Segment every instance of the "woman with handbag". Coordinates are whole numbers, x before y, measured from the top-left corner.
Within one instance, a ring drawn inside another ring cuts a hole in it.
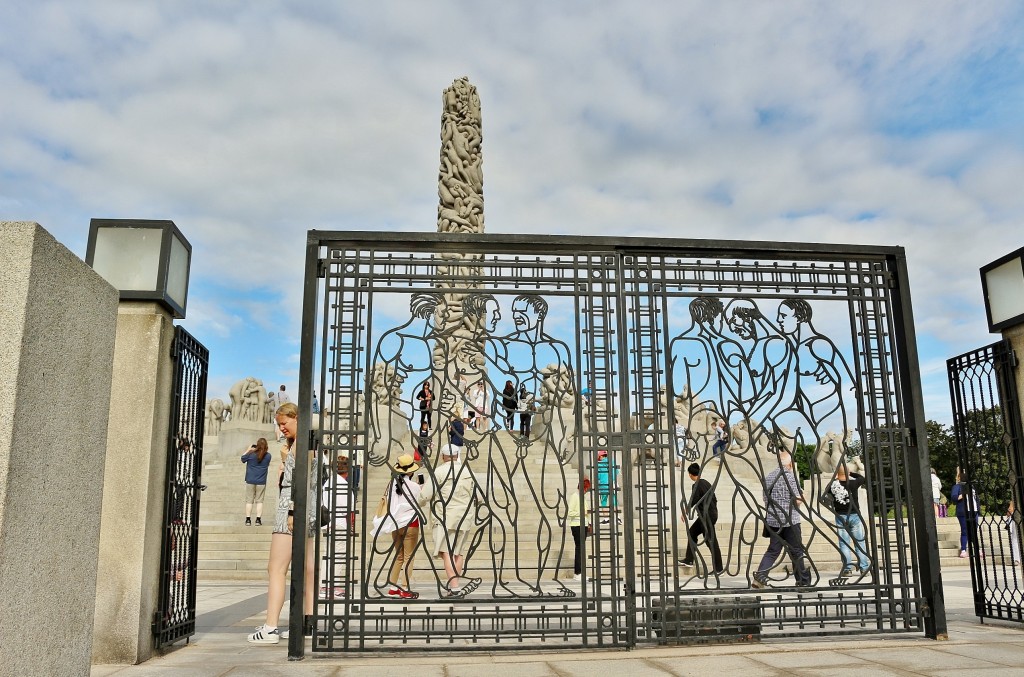
[[[248,636],[248,642],[255,644],[278,644],[282,637],[287,637],[287,633],[281,633],[278,628],[279,617],[284,604],[287,572],[291,559],[294,516],[294,505],[291,499],[291,491],[295,462],[298,409],[293,403],[288,402],[278,408],[275,418],[279,431],[283,434],[287,444],[282,447],[279,486],[279,497],[268,562],[268,605],[265,623],[257,628],[255,633]],[[318,473],[313,471],[313,462],[311,458],[307,508],[307,534],[317,534],[319,527],[319,516],[315,515],[316,493],[319,489]],[[307,582],[314,582],[314,549],[311,544],[306,549],[305,574]],[[312,614],[315,585],[307,583],[305,589],[304,606],[305,614]]]
[[[392,535],[392,563],[387,580],[389,585],[387,596],[405,599],[417,599],[419,594],[410,590],[415,552],[419,545],[421,513],[418,500],[422,488],[411,476],[421,468],[411,454],[402,454],[392,468],[393,476],[386,489],[382,500],[385,510],[378,506],[377,515],[374,519],[374,535]]]

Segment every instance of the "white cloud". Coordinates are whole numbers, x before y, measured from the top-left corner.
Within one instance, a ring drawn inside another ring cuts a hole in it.
[[[434,230],[441,90],[457,76],[469,75],[483,97],[486,218],[489,232],[575,233],[897,244],[907,247],[919,331],[953,355],[986,340],[977,267],[1020,245],[1024,141],[971,110],[979,81],[999,71],[1003,106],[1024,106],[1019,66],[1022,11],[1017,3],[720,3],[695,1],[656,3],[384,3],[322,7],[301,2],[223,3],[44,2],[0,7],[0,149],[0,216],[35,219],[81,253],[88,217],[174,218],[195,246],[189,323],[224,351],[246,331],[281,332],[285,352],[298,342],[305,236],[307,229]],[[267,360],[287,364],[289,351]]]

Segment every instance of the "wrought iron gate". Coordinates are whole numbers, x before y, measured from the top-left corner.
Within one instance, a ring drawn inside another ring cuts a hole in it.
[[[950,359],[947,364],[954,418],[953,425],[959,451],[960,473],[950,499],[956,498],[957,516],[961,525],[961,549],[969,552],[976,614],[980,617],[1024,621],[1024,577],[1021,564],[1022,502],[1024,498],[1024,442],[1015,376],[1017,361],[1009,341],[1005,340]]]
[[[161,555],[161,576],[158,606],[152,626],[158,648],[188,638],[195,633],[197,568],[201,482],[204,425],[209,353],[207,349],[181,327],[176,327],[171,355],[174,362],[173,387],[169,425],[166,487]]]
[[[922,410],[904,253],[896,248],[604,238],[311,232],[308,241],[299,400],[309,412],[314,386],[321,403],[313,460],[323,488],[308,496],[304,482],[292,482],[297,514],[326,506],[331,521],[322,529],[315,518],[297,526],[293,561],[293,585],[314,587],[313,651],[483,649],[535,646],[631,647],[636,644],[907,631],[943,636],[945,621],[930,499]],[[835,515],[821,499],[826,492],[857,496],[858,476],[865,479],[859,503]],[[303,655],[301,595],[293,595],[291,656]],[[718,499],[714,511],[686,475],[693,462]],[[448,423],[453,417],[471,428],[453,441]],[[315,570],[303,573],[304,546],[315,549]],[[781,563],[773,560],[785,537],[795,544]],[[795,456],[798,478],[784,469],[783,450]],[[309,460],[299,453],[295,473],[304,477]],[[308,418],[299,421],[299,439],[307,439]],[[350,469],[346,477],[336,473],[339,456]],[[837,483],[836,467],[855,473]],[[790,484],[783,498],[775,478]]]

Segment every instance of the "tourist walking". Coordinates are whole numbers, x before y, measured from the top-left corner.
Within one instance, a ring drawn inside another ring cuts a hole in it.
[[[480,585],[480,578],[464,579],[465,552],[471,543],[478,526],[473,508],[476,501],[476,482],[469,467],[461,462],[458,449],[446,444],[441,450],[441,463],[434,468],[433,481],[426,485],[420,496],[419,503],[428,505],[433,537],[433,554],[441,558],[446,572],[445,595],[452,597],[464,597]]]
[[[502,405],[504,412],[505,424],[506,430],[513,431],[515,424],[515,413],[518,406],[517,393],[514,385],[511,380],[507,380],[504,388],[502,392]]]
[[[279,478],[279,497],[268,561],[268,604],[265,622],[247,637],[252,644],[278,644],[281,638],[288,635],[278,630],[279,617],[284,604],[287,573],[291,560],[294,517],[294,504],[291,499],[291,490],[297,450],[296,441],[298,411],[296,406],[289,402],[279,407],[275,416],[276,423],[287,443],[281,450],[281,462]],[[309,500],[307,507],[307,534],[317,534],[318,522],[315,516],[316,500]],[[306,580],[314,580],[314,548],[310,546],[306,550],[305,572]],[[314,585],[306,585],[304,599],[304,612],[308,615],[313,613]],[[317,473],[312,471],[308,473],[310,481],[307,496],[314,496],[318,488]],[[310,467],[316,462],[310,453]],[[303,629],[311,632],[311,628]]]
[[[835,516],[835,523],[838,533],[842,564],[841,577],[851,576],[854,572],[854,553],[857,560],[857,569],[861,575],[866,574],[870,571],[870,560],[868,556],[864,524],[859,511],[859,491],[865,484],[865,478],[857,473],[847,473],[845,462],[841,462],[835,472],[835,477],[825,490],[829,500],[825,501],[826,505],[830,504]]]
[[[801,532],[801,517],[797,507],[804,502],[794,470],[790,452],[779,452],[778,457],[779,467],[766,476],[764,482],[764,499],[766,510],[764,536],[770,539],[769,546],[753,576],[752,588],[767,588],[769,573],[785,546],[793,567],[797,587],[810,586],[810,574],[804,562],[805,554]]]
[[[951,488],[950,499],[955,506],[955,511],[960,527],[960,558],[966,558],[970,534],[977,544],[977,516],[978,504],[977,493],[969,487],[967,473],[961,471],[958,467],[956,477],[956,484]]]
[[[420,421],[421,427],[425,422],[428,427],[432,425],[432,405],[434,397],[430,384],[425,381],[416,396],[420,413]]]
[[[419,594],[411,590],[415,553],[420,541],[420,511],[418,499],[422,488],[411,476],[421,468],[411,454],[402,454],[392,467],[393,476],[385,490],[384,498],[387,506],[385,513],[374,518],[374,535],[391,535],[393,545],[391,549],[392,561],[387,581],[389,585],[387,595],[392,598],[417,599]]]
[[[574,570],[574,581],[580,581],[583,565],[583,539],[590,533],[590,520],[589,515],[590,511],[586,503],[586,493],[591,489],[590,479],[584,478],[577,491],[569,497],[568,504],[567,521],[570,527],[575,545]]]
[[[245,526],[252,526],[251,516],[255,505],[256,526],[262,526],[261,519],[266,487],[268,470],[271,462],[271,455],[268,450],[268,441],[264,438],[259,438],[241,457],[241,462],[246,464],[245,487]]]
[[[717,499],[712,484],[701,476],[701,466],[692,462],[687,469],[688,475],[693,484],[690,501],[681,503],[682,519],[685,524],[691,514],[693,518],[688,530],[687,546],[684,557],[680,563],[685,567],[694,567],[694,551],[697,540],[701,535],[705,535],[705,541],[712,553],[712,573],[717,576],[725,574],[720,547],[717,541],[716,526],[718,518]]]

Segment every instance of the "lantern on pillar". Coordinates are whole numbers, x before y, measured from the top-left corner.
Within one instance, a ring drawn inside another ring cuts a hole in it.
[[[120,300],[147,300],[160,303],[177,319],[184,319],[186,311],[191,251],[191,246],[172,221],[167,220],[91,219],[86,261],[90,266],[120,292]]]
[[[990,331],[994,333],[1024,323],[1024,247],[983,266],[980,270],[987,317]]]

